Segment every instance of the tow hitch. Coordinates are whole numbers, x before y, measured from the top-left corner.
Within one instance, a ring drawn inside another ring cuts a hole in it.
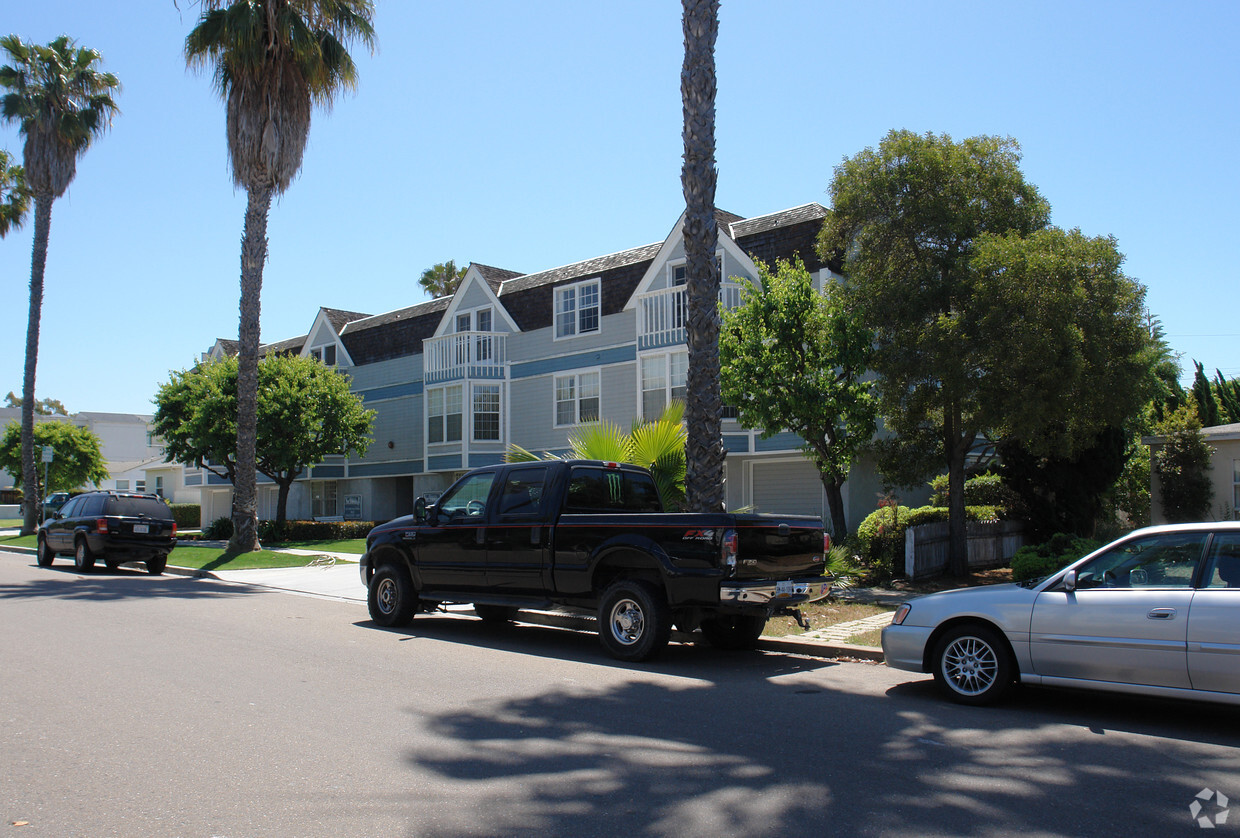
[[[809,622],[802,612],[798,608],[787,607],[778,609],[773,612],[773,616],[784,616],[791,617],[804,631],[808,632],[812,630]]]

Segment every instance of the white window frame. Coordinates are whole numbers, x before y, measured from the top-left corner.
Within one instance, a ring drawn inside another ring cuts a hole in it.
[[[565,340],[585,335],[595,335],[601,331],[601,282],[599,278],[565,285],[555,288],[553,303],[553,330],[554,340]],[[595,302],[590,306],[584,308],[581,304],[583,292],[591,291]],[[583,328],[583,319],[587,318],[590,311],[594,311],[592,328]],[[572,297],[572,309],[566,307],[565,300]],[[567,330],[569,324],[567,320],[571,317],[571,331]]]
[[[470,417],[471,441],[477,443],[492,443],[503,442],[503,393],[500,384],[473,384],[471,388]],[[481,415],[489,415],[493,413],[495,417],[495,437],[478,437],[478,420]],[[493,391],[495,400],[494,411],[478,411],[479,397],[484,391]]]
[[[687,396],[687,374],[688,366],[687,351],[678,351],[665,353],[649,354],[640,357],[638,371],[638,397],[639,415],[649,421],[655,421],[674,397],[684,402]],[[648,415],[646,409],[646,394],[662,392],[662,403],[656,414]],[[660,385],[647,387],[647,363],[660,365],[659,377],[663,380]],[[674,379],[684,377],[684,384],[674,385]],[[672,358],[677,358],[677,363],[673,366]]]
[[[463,387],[459,384],[426,389],[426,417],[425,438],[428,445],[440,445],[457,444],[463,441]],[[431,429],[436,418],[441,421],[441,440],[431,440]],[[459,420],[456,438],[449,437],[449,418],[453,416],[457,416]],[[452,406],[449,396],[455,396],[456,404]],[[448,409],[454,406],[458,409],[455,412]]]
[[[337,481],[331,480],[327,481],[311,481],[311,518],[334,517],[338,514],[338,488]]]
[[[567,374],[553,376],[553,426],[557,428],[571,427],[601,420],[601,369],[596,368]],[[560,421],[560,405],[562,404],[572,404],[573,421],[565,423]],[[584,418],[582,409],[583,402],[595,401],[596,410],[594,418]],[[593,390],[593,396],[586,396],[587,383],[592,378],[592,385],[587,388]],[[567,385],[569,390],[567,398],[560,398],[565,393],[561,385]]]

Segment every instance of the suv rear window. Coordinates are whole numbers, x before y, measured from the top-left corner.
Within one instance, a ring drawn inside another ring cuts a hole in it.
[[[171,519],[171,512],[165,503],[155,498],[125,497],[110,497],[107,504],[107,514],[112,516],[125,517],[145,517],[157,519]]]
[[[651,477],[643,473],[601,468],[580,467],[572,469],[566,503],[566,510],[580,512],[660,512],[662,508],[657,489]]]

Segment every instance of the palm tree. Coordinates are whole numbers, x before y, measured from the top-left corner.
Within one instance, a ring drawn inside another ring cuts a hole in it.
[[[24,169],[13,162],[12,156],[6,150],[0,150],[0,239],[4,239],[11,230],[19,229],[24,223],[29,207],[30,192],[25,180]]]
[[[438,263],[424,271],[419,280],[419,284],[433,299],[453,295],[468,269],[464,267],[458,269],[453,259],[443,263]]]
[[[23,485],[38,487],[34,448],[34,395],[44,277],[53,201],[64,195],[76,172],[76,160],[107,127],[118,108],[112,96],[121,86],[116,76],[97,69],[102,59],[98,51],[77,47],[74,40],[63,35],[46,46],[24,43],[16,34],[0,38],[0,45],[13,62],[0,67],[0,85],[7,91],[0,101],[0,118],[17,123],[24,138],[24,177],[36,205],[21,424]],[[33,534],[40,505],[35,488],[27,495],[21,534]]]
[[[718,0],[682,0],[685,53],[681,79],[684,155],[682,186],[687,206],[683,228],[686,257],[686,291],[687,297],[686,340],[688,347],[687,406],[688,451],[686,489],[688,511],[701,512],[724,510],[723,466],[726,453],[722,445],[718,342],[719,329],[718,292],[720,279],[714,257],[717,235],[714,205],[717,173],[715,166],[715,110],[716,80],[714,51],[718,30]]]
[[[203,14],[184,42],[188,65],[195,68],[212,67],[217,90],[226,103],[226,133],[235,186],[246,189],[247,201],[241,257],[236,483],[234,487],[234,535],[228,549],[235,553],[257,549],[256,516],[256,452],[257,370],[260,340],[261,284],[267,251],[266,228],[272,197],[283,194],[300,169],[314,105],[330,107],[339,91],[356,89],[357,71],[345,44],[357,39],[373,51],[373,0],[200,0]]]
[[[650,470],[666,507],[671,511],[679,511],[684,502],[686,465],[684,415],[684,404],[674,399],[666,406],[662,415],[654,422],[638,420],[627,434],[619,426],[604,420],[586,425],[573,432],[568,439],[571,458],[629,463],[642,466]],[[542,459],[560,459],[545,451],[541,457],[512,443],[505,454],[506,462],[521,462]]]

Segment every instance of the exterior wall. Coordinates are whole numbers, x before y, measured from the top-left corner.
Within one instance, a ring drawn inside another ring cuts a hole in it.
[[[1206,520],[1240,520],[1240,443],[1240,425],[1229,425],[1203,429],[1203,433],[1207,442],[1214,450],[1211,460],[1212,465],[1210,476],[1213,492],[1212,505]],[[1168,523],[1162,504],[1162,489],[1156,470],[1151,466],[1151,523],[1156,525]],[[1165,440],[1156,437],[1143,440],[1150,447],[1152,459],[1162,448]]]

